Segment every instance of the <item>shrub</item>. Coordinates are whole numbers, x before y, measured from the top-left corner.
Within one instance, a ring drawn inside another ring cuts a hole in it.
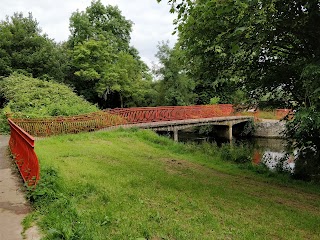
[[[310,108],[308,109],[301,109],[297,111],[293,120],[288,122],[287,125],[286,135],[289,141],[288,146],[292,149],[288,149],[290,150],[297,149],[297,156],[294,174],[295,177],[299,179],[320,181],[320,113],[315,109]]]
[[[9,128],[9,124],[8,126],[7,120],[5,114],[2,113],[4,112],[0,110],[0,133],[8,133],[10,129]]]
[[[0,96],[5,99],[5,105],[1,113],[0,129],[5,129],[3,121],[5,114],[10,113],[15,117],[28,118],[35,118],[53,116],[68,116],[82,114],[96,111],[99,109],[85,100],[81,97],[76,95],[70,87],[53,81],[48,81],[37,79],[20,74],[15,73],[10,76],[1,80],[0,83]]]
[[[223,160],[227,161],[231,161],[233,162],[242,164],[243,163],[250,163],[252,160],[252,155],[249,148],[244,145],[235,146],[231,146],[227,144],[223,144],[220,149],[220,155]]]

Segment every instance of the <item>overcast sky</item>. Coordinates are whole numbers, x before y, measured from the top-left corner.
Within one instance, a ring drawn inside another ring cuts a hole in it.
[[[154,56],[157,51],[157,42],[169,40],[171,46],[175,43],[176,37],[171,34],[174,28],[173,23],[174,15],[169,13],[169,7],[166,0],[158,4],[156,0],[102,0],[101,2],[105,5],[109,4],[118,6],[124,16],[128,19],[134,22],[133,29],[131,36],[131,44],[137,48],[143,60],[151,67],[153,61],[157,61]],[[36,18],[41,28],[50,38],[54,39],[58,42],[67,40],[69,33],[69,19],[72,13],[78,9],[81,11],[91,4],[91,0],[0,0],[1,5],[0,10],[0,19],[4,20],[6,15],[11,16],[15,12],[23,12],[26,17],[28,12],[32,12],[34,18]]]

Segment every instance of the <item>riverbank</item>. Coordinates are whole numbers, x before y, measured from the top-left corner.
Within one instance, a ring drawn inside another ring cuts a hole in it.
[[[271,238],[317,239],[320,234],[318,223],[320,219],[320,194],[316,187],[303,183],[292,182],[285,184],[279,180],[255,173],[230,162],[221,160],[222,156],[208,145],[201,149],[197,146],[177,143],[148,131],[139,131],[134,129],[125,131],[101,132],[53,137],[37,142],[36,149],[41,165],[42,177],[36,192],[29,196],[36,209],[31,218],[39,224],[48,238],[111,239],[203,239],[248,239]]]

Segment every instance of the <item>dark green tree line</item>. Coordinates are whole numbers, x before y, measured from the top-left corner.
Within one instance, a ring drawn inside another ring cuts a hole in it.
[[[130,45],[130,36],[132,29],[132,22],[124,17],[118,7],[109,5],[105,6],[99,1],[92,1],[85,11],[75,11],[70,18],[70,36],[67,42],[57,44],[42,33],[37,21],[33,17],[31,13],[26,17],[19,13],[15,13],[12,17],[7,17],[6,20],[0,22],[0,76],[7,77],[16,71],[32,77],[66,83],[75,89],[77,93],[93,103],[97,103],[102,107],[146,106],[152,103],[155,93],[152,87],[152,79],[149,68],[140,58],[138,51]],[[4,101],[2,97],[0,104]]]
[[[320,36],[320,28],[316,22],[320,22],[319,7],[319,1],[283,1],[265,0],[243,1],[235,0],[219,1],[213,0],[181,1],[172,0],[168,1],[172,6],[172,11],[178,11],[177,28],[180,43],[185,51],[190,63],[191,71],[197,82],[204,82],[199,86],[239,83],[255,98],[265,93],[279,93],[281,89],[287,96],[287,106],[294,102],[300,105],[310,106],[315,92],[310,90],[320,87],[314,80],[310,86],[310,78],[306,76],[319,66],[319,48],[318,40]]]
[[[7,76],[16,71],[32,75],[32,76],[47,79],[54,79],[61,82],[64,79],[66,71],[66,61],[64,58],[62,47],[50,39],[44,34],[42,34],[37,22],[33,17],[31,13],[25,18],[22,13],[16,13],[13,15],[0,22],[0,76]]]

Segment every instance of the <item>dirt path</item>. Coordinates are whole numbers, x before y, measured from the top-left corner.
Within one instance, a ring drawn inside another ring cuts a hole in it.
[[[25,216],[30,212],[30,208],[24,197],[24,195],[21,190],[23,186],[19,175],[12,164],[11,160],[8,155],[8,146],[9,136],[0,135],[0,239],[12,240],[16,240],[23,239],[21,234],[23,229],[21,223]],[[39,235],[37,232],[36,228],[32,228],[27,231],[25,239],[31,240],[40,239]]]

